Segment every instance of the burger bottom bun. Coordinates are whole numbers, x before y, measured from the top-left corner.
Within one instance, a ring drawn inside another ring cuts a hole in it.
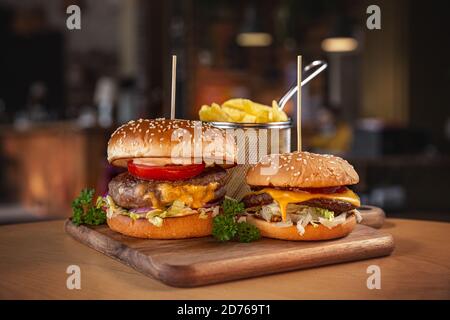
[[[354,229],[356,222],[354,215],[347,217],[346,222],[331,229],[319,224],[316,228],[309,224],[305,227],[305,234],[300,235],[295,225],[288,227],[278,227],[271,223],[253,216],[249,215],[247,217],[247,222],[257,227],[260,231],[262,236],[265,237],[283,240],[300,241],[310,241],[327,240],[339,238],[346,236]]]
[[[152,224],[145,219],[137,219],[135,221],[127,216],[119,215],[107,219],[107,223],[110,228],[115,231],[128,236],[147,239],[178,239],[202,237],[211,235],[212,231],[212,215],[209,213],[207,218],[199,218],[199,214],[195,214],[193,215],[185,216],[181,217],[165,218],[161,227],[158,227]]]

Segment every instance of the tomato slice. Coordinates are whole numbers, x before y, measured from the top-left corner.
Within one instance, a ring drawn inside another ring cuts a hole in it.
[[[151,166],[140,164],[134,163],[133,160],[128,160],[128,170],[130,174],[141,179],[148,180],[169,180],[171,181],[188,179],[198,175],[205,169],[205,164],[176,165],[156,166]]]

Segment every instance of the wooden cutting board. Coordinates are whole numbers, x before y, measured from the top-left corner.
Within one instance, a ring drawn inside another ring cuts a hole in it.
[[[105,225],[96,227],[81,226],[77,227],[68,219],[65,224],[66,231],[77,240],[113,258],[117,259],[144,274],[155,278],[171,286],[184,287],[192,287],[292,270],[301,269],[325,265],[371,258],[389,255],[394,250],[394,242],[392,236],[386,233],[364,225],[358,225],[352,233],[344,238],[330,241],[308,242],[296,242],[266,239],[247,244],[234,242],[220,243],[210,237],[178,240],[149,240],[127,237],[113,231]]]

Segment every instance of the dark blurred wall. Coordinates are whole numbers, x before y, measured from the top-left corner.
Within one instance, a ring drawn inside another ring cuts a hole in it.
[[[106,76],[117,79],[122,76],[120,42],[120,38],[124,33],[121,17],[125,12],[124,8],[130,1],[106,0],[102,1],[88,0],[68,1],[16,0],[0,0],[0,98],[5,100],[9,120],[13,120],[17,112],[24,109],[28,102],[29,91],[32,83],[39,82],[46,86],[47,96],[44,106],[52,118],[60,119],[77,116],[81,109],[94,103],[93,98],[96,84],[99,78]],[[81,30],[69,30],[66,26],[67,13],[66,9],[69,4],[78,4],[82,11]]]
[[[49,93],[44,101],[42,101],[52,118],[58,118],[64,114],[64,97],[63,44],[63,39],[61,34],[57,32],[46,32],[30,35],[7,35],[0,40],[2,44],[2,50],[0,50],[0,97],[4,101],[7,114],[12,115],[24,110],[30,102],[29,98],[31,86],[38,82],[44,85]]]
[[[49,26],[48,12],[42,6],[16,7],[11,4],[3,3],[0,6],[0,41],[1,45],[0,56],[0,98],[5,109],[8,120],[11,121],[13,117],[31,106],[41,105],[46,118],[57,118],[64,114],[65,91],[64,78],[64,40],[61,32]]]
[[[448,19],[448,1],[431,0],[433,1],[412,1],[410,5],[410,92],[410,122],[412,126],[425,129],[429,132],[432,143],[436,146],[439,151],[450,153],[450,141],[445,136],[445,125],[450,119],[450,25]]]

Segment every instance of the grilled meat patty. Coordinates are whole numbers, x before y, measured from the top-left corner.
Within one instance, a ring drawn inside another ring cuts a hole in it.
[[[266,205],[273,203],[273,199],[269,194],[265,193],[261,193],[259,194],[249,194],[245,196],[242,200],[244,204],[245,208],[249,208]]]
[[[112,179],[109,184],[109,194],[117,205],[126,208],[155,207],[156,205],[151,198],[145,195],[152,194],[157,201],[161,201],[162,196],[160,188],[163,185],[170,185],[171,187],[184,186],[207,186],[216,182],[217,186],[214,192],[214,197],[204,206],[208,206],[208,203],[213,203],[223,198],[226,192],[224,186],[224,182],[226,175],[226,171],[218,166],[207,168],[200,174],[192,178],[184,180],[167,181],[161,180],[143,180],[135,177],[127,172],[120,174]]]
[[[350,203],[343,201],[339,200],[320,198],[312,199],[304,202],[298,203],[307,206],[322,208],[332,211],[337,215],[343,212],[349,211],[356,208],[355,206]],[[250,194],[244,197],[242,200],[246,208],[261,206],[271,204],[274,200],[270,195],[266,193],[262,193],[258,194]]]

